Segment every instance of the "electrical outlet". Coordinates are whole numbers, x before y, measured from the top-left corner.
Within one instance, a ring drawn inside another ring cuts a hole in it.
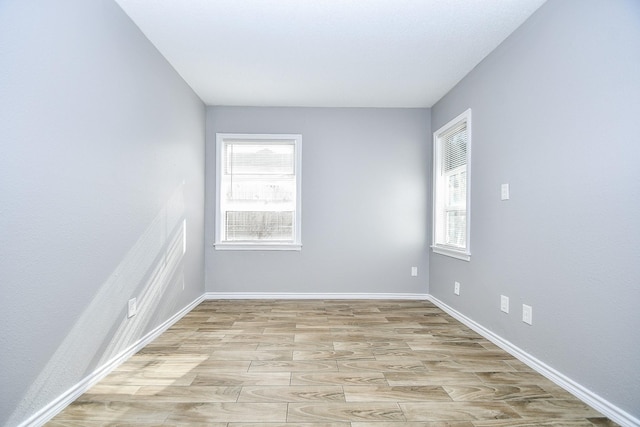
[[[128,318],[130,318],[136,315],[137,313],[137,302],[136,298],[133,298],[128,301]]]
[[[532,307],[528,305],[524,304],[522,306],[522,321],[530,325],[532,325]]]
[[[411,276],[413,277],[417,277],[418,275],[418,268],[416,267],[411,267]]]
[[[501,184],[501,200],[509,200],[510,196],[509,191],[509,184],[507,183],[503,184]]]
[[[454,281],[454,294],[456,295],[460,295],[460,283],[456,281],[455,283]]]
[[[501,311],[505,313],[509,313],[509,297],[502,295],[501,296],[500,305]]]

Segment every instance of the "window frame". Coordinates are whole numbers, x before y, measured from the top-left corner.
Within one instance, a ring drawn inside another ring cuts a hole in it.
[[[470,190],[471,166],[472,124],[471,109],[468,109],[461,114],[451,120],[434,132],[433,137],[433,195],[432,243],[431,248],[434,253],[448,256],[470,262],[471,256],[470,235],[471,213],[470,206],[471,194]],[[466,173],[466,196],[466,203],[464,209],[458,208],[454,209],[445,202],[447,192],[446,179],[464,166],[459,166],[446,173],[442,173],[442,159],[444,152],[443,145],[444,137],[462,123],[466,123],[467,140],[466,145],[466,163],[464,169]],[[452,210],[465,211],[465,247],[444,243],[444,237],[446,233],[446,226],[445,213]]]
[[[302,228],[301,223],[301,209],[302,141],[302,134],[264,134],[216,133],[216,186],[215,235],[214,246],[216,250],[282,250],[301,251],[302,245],[301,232]],[[296,198],[293,231],[294,235],[292,241],[262,241],[258,240],[246,241],[234,241],[222,240],[223,232],[224,213],[221,199],[225,157],[224,156],[224,144],[230,141],[265,144],[287,141],[293,142],[295,152],[294,157],[295,184],[296,188],[295,193]]]

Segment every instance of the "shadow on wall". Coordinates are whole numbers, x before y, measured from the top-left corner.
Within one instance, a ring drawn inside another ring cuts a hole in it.
[[[156,319],[156,310],[167,292],[181,292],[184,286],[183,261],[186,250],[186,225],[183,184],[177,189],[113,272],[99,289],[95,297],[82,313],[70,331],[8,419],[8,425],[16,425],[33,414],[71,392],[74,388],[67,390],[69,382],[76,384],[123,353],[164,319]],[[127,318],[127,300],[137,297],[137,315]],[[60,389],[55,394],[53,402],[48,394]]]

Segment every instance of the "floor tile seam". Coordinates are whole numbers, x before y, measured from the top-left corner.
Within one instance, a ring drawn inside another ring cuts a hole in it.
[[[346,400],[345,403],[352,403],[356,404],[360,403],[373,404],[386,404],[390,403],[403,404],[433,403],[441,404],[452,403],[467,403],[467,402],[459,402],[451,400],[430,400],[426,399],[422,400],[417,400],[413,399],[409,400],[400,399],[391,400],[393,399],[376,400]],[[469,404],[473,402],[468,402]],[[346,399],[346,393],[345,396]]]
[[[460,402],[490,401],[510,403],[508,402],[532,401],[538,401],[555,399],[553,397],[535,396],[517,396],[509,397],[501,396],[491,400],[473,399],[457,399],[454,397],[455,393],[455,388],[477,388],[479,384],[466,384],[444,384],[441,386],[444,390],[451,398],[453,401]],[[521,388],[532,387],[536,387],[536,384],[519,384],[511,386]],[[499,385],[485,385],[490,388],[501,386]],[[446,389],[454,389],[450,392]],[[540,389],[545,393],[544,389]]]
[[[370,420],[359,420],[355,421],[347,419],[319,420],[316,421],[312,420],[304,421],[302,422],[311,424],[320,423],[324,424],[335,423],[344,423],[363,422],[372,423],[405,422],[409,422],[406,415],[397,402],[382,401],[380,402],[352,402],[354,406],[362,406],[363,403],[368,404],[377,404],[385,406],[395,406],[395,410],[402,416],[403,420],[402,421],[376,420],[378,419]],[[298,406],[307,405],[311,402],[291,402],[287,404],[287,422],[289,422],[288,414],[291,414],[289,405],[293,404]],[[324,403],[324,406],[339,405],[348,405],[350,402],[339,403],[335,403]]]
[[[578,403],[582,408],[577,408],[577,410],[581,410],[592,411],[596,412],[598,417],[606,418],[605,416],[593,408],[583,402],[575,399],[546,398],[544,399],[532,399],[514,400],[504,401],[504,403],[508,404],[512,409],[520,414],[522,414],[522,412],[518,410],[519,406],[514,406],[514,404],[520,404],[524,402],[534,403],[539,403],[544,401],[549,402],[563,402]],[[557,416],[557,413],[545,415],[551,417]],[[569,413],[574,409],[568,408],[566,409]],[[524,419],[525,418],[532,418],[525,415],[522,415]],[[559,410],[563,410],[565,408],[558,408]],[[559,418],[564,419],[561,415]],[[588,418],[586,417],[578,417],[581,418]]]
[[[473,419],[471,420],[467,418],[448,418],[429,420],[411,420],[408,422],[418,422],[439,423],[443,422],[447,423],[454,422],[470,422],[472,423],[477,422],[481,423],[494,420],[503,421],[511,421],[509,420],[524,421],[528,420],[531,418],[526,418],[516,411],[509,407],[515,414],[518,418],[510,417],[495,419],[497,418],[487,418]],[[407,413],[410,412],[409,406],[413,405],[414,406],[425,402],[399,402],[399,406],[401,404],[405,405]],[[490,406],[499,406],[500,402],[496,402],[486,401],[488,402],[481,402]],[[407,418],[407,419],[414,418],[407,414]],[[435,403],[449,403],[447,402],[432,402]],[[404,414],[405,410],[400,406]],[[475,403],[473,402],[462,402],[465,403]],[[458,403],[457,401],[452,403]]]

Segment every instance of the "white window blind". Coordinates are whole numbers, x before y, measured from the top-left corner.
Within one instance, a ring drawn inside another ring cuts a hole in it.
[[[282,249],[288,245],[299,246],[300,242],[299,174],[300,146],[301,139],[299,135],[240,135],[218,134],[218,150],[219,162],[217,208],[219,218],[217,219],[216,247],[224,249]]]
[[[443,170],[446,172],[467,164],[467,123],[464,121],[456,126],[441,137],[443,141],[444,152],[443,159]]]
[[[468,260],[470,254],[468,242],[469,229],[468,216],[468,194],[470,131],[470,109],[444,126],[434,133],[434,200],[433,251]]]

